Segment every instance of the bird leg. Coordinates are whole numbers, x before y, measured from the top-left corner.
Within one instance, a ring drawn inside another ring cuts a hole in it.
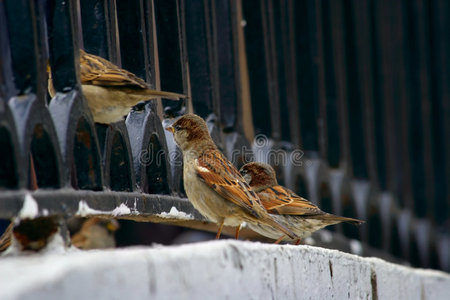
[[[236,241],[239,237],[239,234],[241,226],[242,225],[240,225],[236,227],[235,237]]]
[[[218,231],[216,235],[216,240],[219,239],[224,225],[224,220],[222,220],[222,222],[220,224]]]
[[[274,242],[274,244],[278,244],[287,236],[283,235],[279,238],[279,239]]]
[[[301,243],[301,239],[297,239],[295,243],[295,245],[299,245]]]

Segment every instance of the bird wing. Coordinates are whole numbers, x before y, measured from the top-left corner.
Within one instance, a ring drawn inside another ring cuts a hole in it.
[[[296,236],[291,230],[276,222],[267,212],[264,208],[258,196],[248,184],[236,168],[229,160],[225,158],[221,152],[216,149],[213,149],[208,151],[196,160],[195,169],[199,178],[226,200],[232,202],[259,219],[261,221],[280,230],[285,234],[292,238],[296,238]]]
[[[6,250],[11,244],[11,240],[13,231],[14,224],[12,221],[9,226],[5,229],[4,233],[0,237],[0,253]]]
[[[210,150],[199,158],[196,161],[195,167],[198,177],[225,199],[232,202],[248,211],[256,217],[260,217],[259,208],[262,209],[261,203],[257,195],[250,187],[238,171],[224,155],[219,150]]]
[[[81,232],[77,232],[71,239],[71,241],[72,245],[78,248],[83,248],[85,245],[87,241],[88,237]]]
[[[321,215],[325,213],[312,203],[304,198],[297,195],[290,190],[280,185],[269,187],[259,192],[258,195],[260,197],[262,205],[264,206],[269,213],[279,214],[296,215]]]
[[[81,84],[90,84],[104,86],[125,86],[129,87],[142,88],[144,89],[149,88],[148,84],[143,80],[132,73],[120,68],[107,60],[95,55],[89,54],[80,49],[80,62]]]

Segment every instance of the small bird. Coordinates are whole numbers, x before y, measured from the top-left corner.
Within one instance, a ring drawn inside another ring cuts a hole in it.
[[[79,232],[78,232],[71,237],[72,245],[80,249],[96,249],[113,248],[116,246],[115,237],[115,233],[119,228],[119,223],[114,219],[109,219],[94,217],[86,220],[83,224]]]
[[[10,247],[14,245],[19,251],[39,251],[46,247],[49,242],[58,230],[58,222],[56,218],[51,218],[37,217],[39,218],[21,220],[20,223],[11,222],[3,234],[0,238],[0,252],[4,252]]]
[[[80,48],[80,67],[82,91],[96,123],[108,124],[122,120],[123,116],[127,115],[133,106],[140,102],[160,97],[175,100],[186,97],[184,95],[170,92],[160,91],[152,89],[146,82],[132,73],[120,68],[107,60],[95,55],[89,54]],[[48,81],[48,90],[51,97],[55,96],[56,92],[54,88],[50,68],[48,67],[49,80]]]
[[[286,188],[278,184],[275,171],[270,165],[258,162],[251,162],[243,166],[240,170],[241,174],[258,195],[262,204],[273,218],[279,223],[292,230],[298,237],[296,244],[299,244],[301,239],[309,236],[314,232],[327,226],[344,222],[359,225],[365,222],[360,220],[338,216],[324,212],[315,205]],[[274,239],[278,243],[282,241],[293,241],[294,239],[286,235],[275,228],[261,224],[249,224],[250,229],[264,236]]]
[[[189,200],[198,211],[209,220],[220,225],[215,239],[219,238],[224,225],[236,227],[236,237],[238,237],[240,226],[243,222],[250,224],[260,224],[269,227],[275,227],[279,231],[293,239],[298,237],[285,227],[277,223],[267,212],[262,205],[259,198],[230,161],[220,152],[210,136],[206,123],[202,118],[194,114],[186,114],[165,129],[173,133],[175,141],[182,151],[184,164],[183,169],[184,187]]]

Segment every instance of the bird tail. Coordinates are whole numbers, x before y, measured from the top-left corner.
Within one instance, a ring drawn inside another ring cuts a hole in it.
[[[154,90],[155,89],[145,89],[140,92],[144,95],[147,95],[156,97],[160,97],[172,100],[179,100],[185,98],[186,98],[186,96],[182,94],[170,92]]]
[[[268,215],[264,219],[265,223],[280,230],[281,231],[292,239],[299,239],[299,237],[289,229],[284,226],[280,224],[274,219]]]
[[[315,216],[315,218],[320,219],[331,221],[334,221],[335,223],[335,224],[343,222],[358,226],[366,222],[358,219],[338,216],[331,214],[326,213],[326,214],[318,216]]]

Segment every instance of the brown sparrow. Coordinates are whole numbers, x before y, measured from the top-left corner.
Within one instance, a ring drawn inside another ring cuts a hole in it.
[[[262,204],[274,219],[279,223],[292,230],[299,238],[303,238],[307,237],[316,231],[330,225],[346,222],[358,225],[365,222],[360,220],[338,216],[323,212],[315,205],[286,188],[282,186],[278,185],[274,169],[268,164],[257,162],[253,162],[245,165],[241,168],[240,172],[245,179],[259,196]],[[251,229],[264,236],[277,240],[276,244],[283,240],[288,241],[293,241],[294,239],[286,235],[275,228],[261,224],[248,224]],[[301,241],[298,239],[297,244]]]
[[[39,251],[46,247],[50,240],[58,230],[58,223],[56,218],[40,218],[21,220],[19,224],[11,223],[0,238],[0,252],[3,252],[13,245],[16,245],[19,250],[24,251],[28,250],[35,251]]]
[[[183,169],[184,186],[187,196],[195,208],[210,221],[218,224],[219,228],[216,238],[219,238],[223,225],[237,227],[236,236],[238,235],[241,223],[245,222],[252,224],[276,228],[291,238],[298,238],[291,231],[278,223],[269,215],[262,205],[259,198],[230,161],[220,152],[210,136],[206,123],[201,117],[193,114],[187,114],[175,121],[172,126],[165,128],[173,133],[175,141],[182,151],[184,164]]]
[[[86,220],[83,224],[79,232],[78,232],[71,237],[72,245],[78,248],[86,250],[89,249],[93,249],[114,248],[116,245],[114,233],[119,227],[119,223],[114,219],[109,219],[94,217]]]
[[[120,68],[107,60],[95,55],[89,54],[80,49],[80,67],[82,90],[83,94],[92,113],[95,122],[98,123],[108,124],[122,120],[123,116],[127,115],[133,106],[140,102],[160,97],[175,100],[186,97],[184,95],[151,89],[149,85],[143,80],[132,73]],[[56,92],[54,88],[51,73],[49,71],[48,90],[51,97],[55,96]]]

